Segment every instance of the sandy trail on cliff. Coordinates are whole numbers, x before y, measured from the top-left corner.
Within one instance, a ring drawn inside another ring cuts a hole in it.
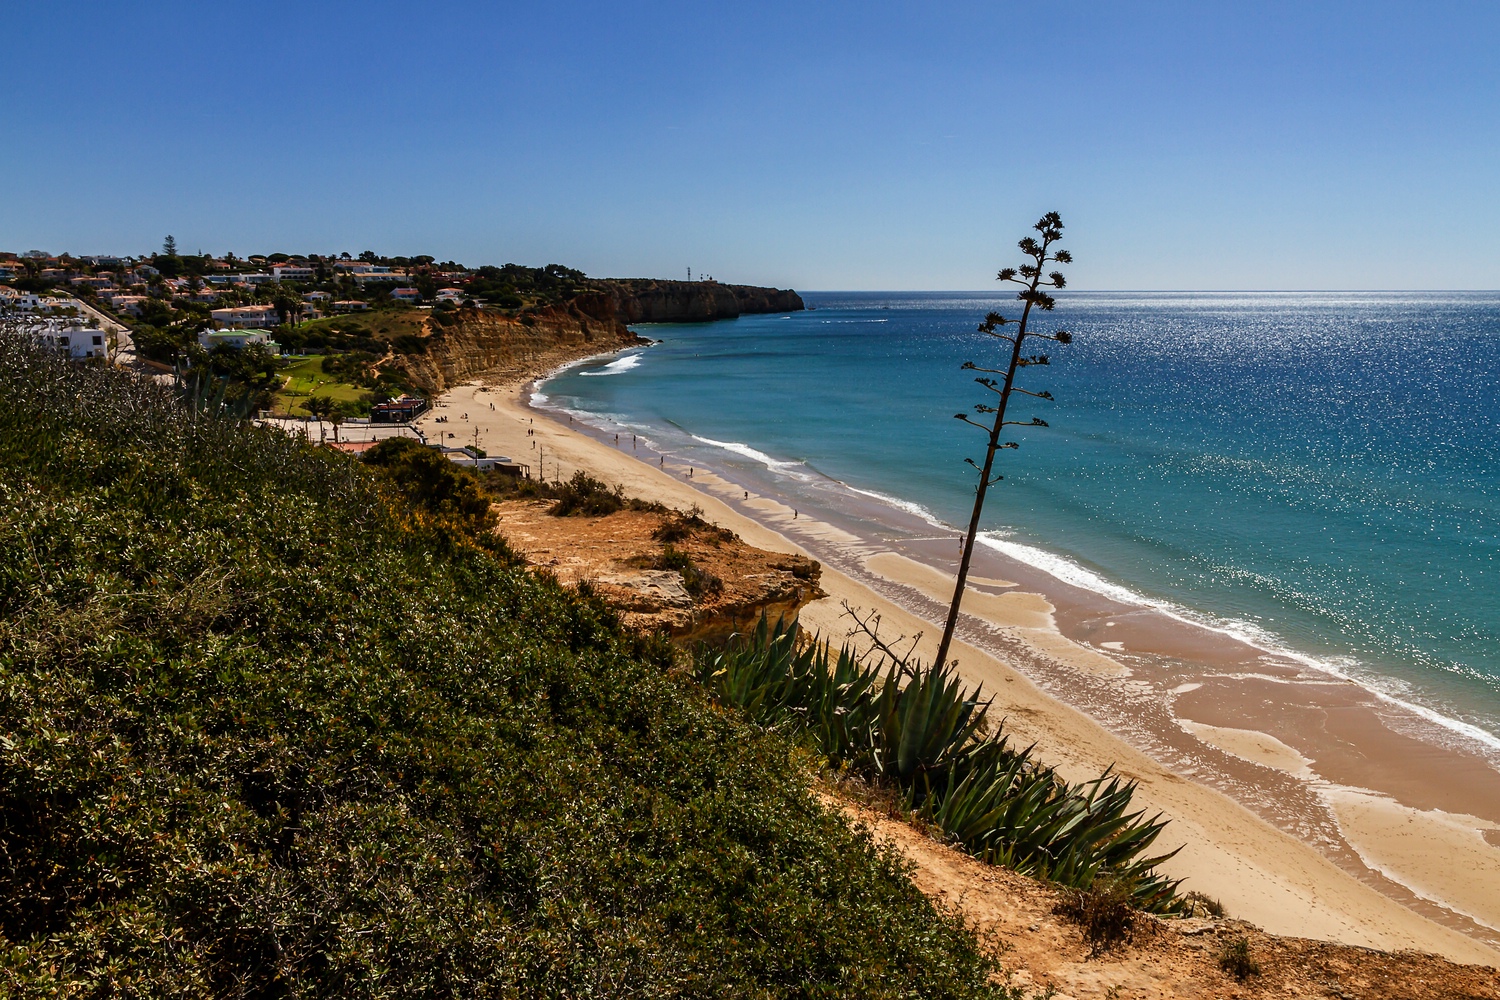
[[[821,789],[821,799],[900,852],[912,866],[912,880],[930,898],[957,911],[994,951],[1012,985],[1026,989],[1031,996],[1045,996],[1050,987],[1058,999],[1192,997],[1201,1000],[1234,1000],[1248,996],[1272,998],[1333,997],[1355,1000],[1422,997],[1437,1000],[1500,1000],[1500,974],[1475,965],[1455,965],[1437,957],[1406,952],[1392,954],[1284,935],[1270,935],[1241,920],[1202,918],[1161,920],[1139,919],[1130,939],[1100,950],[1087,943],[1077,923],[1058,911],[1067,894],[1035,880],[981,862],[934,840],[876,803],[865,802],[858,787]],[[1260,972],[1242,984],[1220,966],[1219,957],[1231,942],[1243,939]]]
[[[1040,756],[1072,781],[1094,777],[1109,766],[1139,783],[1138,802],[1151,812],[1160,811],[1172,820],[1160,844],[1184,849],[1163,868],[1191,888],[1221,900],[1230,914],[1276,933],[1390,950],[1414,949],[1469,963],[1500,964],[1500,952],[1411,910],[1346,873],[1312,847],[1275,828],[1222,793],[1181,776],[1116,737],[1086,715],[1045,694],[1020,673],[984,651],[957,641],[954,652],[964,677],[999,693],[1007,728],[1021,744],[1036,742]],[[752,545],[776,551],[804,552],[775,527],[795,523],[799,534],[840,529],[810,524],[775,497],[753,497],[745,505],[757,514],[752,520],[723,501],[731,496],[741,502],[741,489],[699,469],[690,471],[669,460],[639,461],[628,440],[615,448],[528,407],[530,381],[491,386],[473,383],[453,388],[419,423],[433,442],[451,433],[455,445],[477,442],[491,455],[506,455],[553,480],[584,470],[635,495],[684,509],[700,506],[706,518],[734,531]],[[926,632],[917,653],[931,659],[939,628],[845,574],[826,568],[821,582],[829,596],[804,609],[803,625],[837,639],[848,633],[842,602],[879,611],[892,634]],[[1077,657],[1079,669],[1105,671],[1119,668],[1109,657],[1071,642],[1050,627],[1045,603],[1015,591],[985,595],[989,620],[1000,619],[1055,656]],[[924,594],[937,585],[930,569],[910,560],[887,559],[874,552],[875,572]],[[1004,588],[1006,581],[985,581],[993,589]]]

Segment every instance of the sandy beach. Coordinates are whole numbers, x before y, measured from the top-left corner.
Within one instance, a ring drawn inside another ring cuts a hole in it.
[[[993,551],[979,556],[955,653],[962,674],[991,694],[1008,730],[1073,780],[1096,776],[1107,766],[1139,782],[1139,803],[1172,819],[1161,844],[1184,849],[1163,867],[1192,888],[1221,900],[1231,914],[1271,931],[1390,950],[1417,949],[1460,961],[1500,965],[1500,771],[1460,741],[1435,743],[1423,722],[1348,682],[1217,633],[1075,588]],[[712,471],[685,464],[530,407],[531,380],[466,384],[446,393],[418,424],[431,441],[479,446],[522,463],[547,479],[566,478],[580,468],[637,496],[685,509],[693,507],[760,548],[804,553],[823,562],[826,597],[803,611],[803,626],[841,642],[849,632],[843,603],[881,613],[884,635],[923,634],[917,653],[932,656],[948,594],[956,548],[949,537],[893,545],[858,531],[857,510],[846,525],[806,516],[775,496],[758,495]]]

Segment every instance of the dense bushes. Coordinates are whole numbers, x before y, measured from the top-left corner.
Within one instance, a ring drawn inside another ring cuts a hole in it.
[[[438,540],[443,543],[455,537],[509,557],[509,552],[493,533],[496,522],[489,495],[474,472],[456,465],[438,451],[410,438],[394,437],[383,440],[364,454],[363,461],[377,471],[396,497],[398,518],[411,519],[439,529]]]
[[[625,508],[629,502],[625,496],[623,486],[618,485],[612,489],[605,483],[579,470],[568,481],[557,484],[555,488],[557,501],[548,512],[556,516],[566,516],[577,515],[595,517],[606,516]]]
[[[514,568],[437,519],[401,517],[407,502],[347,458],[182,407],[169,392],[104,369],[75,369],[0,341],[0,777],[0,994],[8,996],[984,996],[989,968],[970,935],[915,892],[895,858],[815,804],[784,742],[715,708],[669,674],[666,649],[623,637],[606,611]]]

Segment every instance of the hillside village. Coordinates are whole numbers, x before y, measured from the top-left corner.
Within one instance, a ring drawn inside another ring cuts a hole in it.
[[[429,256],[383,257],[374,253],[225,255],[180,253],[169,235],[159,253],[135,256],[0,252],[0,316],[9,328],[77,361],[93,360],[175,377],[194,366],[211,368],[265,416],[348,419],[408,417],[423,406],[410,383],[381,361],[394,353],[419,352],[435,311],[439,325],[459,309],[521,319],[550,304],[566,301],[590,285],[583,273],[557,264],[535,269],[518,265],[469,267]]]

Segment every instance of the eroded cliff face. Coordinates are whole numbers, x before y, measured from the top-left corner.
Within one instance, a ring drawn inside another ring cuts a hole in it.
[[[626,328],[630,323],[701,322],[733,318],[743,314],[797,311],[805,306],[795,291],[707,282],[677,282],[648,279],[610,279],[562,304],[515,317],[493,310],[459,310],[445,326],[428,317],[425,353],[399,356],[396,360],[416,387],[431,394],[479,377],[527,377],[540,375],[572,358],[602,353],[646,342]]]
[[[425,353],[399,356],[397,361],[414,385],[427,393],[439,393],[451,386],[483,376],[520,378],[540,375],[574,357],[588,356],[646,342],[629,331],[605,306],[592,312],[575,301],[563,306],[552,307],[526,317],[511,317],[495,311],[461,310],[456,320],[443,327],[428,318]]]

